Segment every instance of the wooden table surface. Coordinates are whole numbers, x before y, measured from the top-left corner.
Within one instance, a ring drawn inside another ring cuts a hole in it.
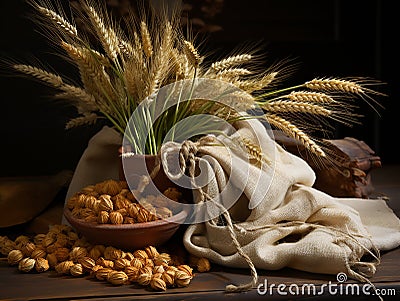
[[[250,280],[249,269],[228,269],[213,265],[211,272],[196,274],[190,285],[185,288],[172,288],[160,293],[149,290],[133,285],[128,285],[116,287],[100,281],[58,275],[54,272],[24,274],[19,272],[15,267],[9,267],[6,262],[0,262],[0,300],[140,300],[158,299],[163,300],[251,300],[255,299],[260,300],[319,300],[323,298],[333,300],[347,300],[355,298],[359,300],[379,300],[372,290],[370,295],[363,294],[362,289],[364,284],[349,280],[343,283],[343,286],[354,283],[359,286],[359,295],[352,294],[353,290],[344,287],[341,294],[339,284],[336,296],[327,290],[327,283],[337,284],[336,275],[327,275],[308,273],[290,269],[284,269],[277,271],[258,271],[260,275],[259,284],[264,284],[266,280],[270,288],[272,284],[285,284],[287,295],[280,295],[276,289],[269,290],[266,295],[260,295],[256,287],[248,292],[228,294],[224,292],[225,285],[246,283]],[[381,263],[378,267],[376,273],[370,280],[376,288],[381,290],[383,300],[397,300],[400,296],[400,248],[382,254]],[[377,194],[388,197],[389,206],[400,216],[400,166],[385,166],[372,172],[372,180]],[[304,294],[292,295],[287,288],[296,286],[300,288],[306,283]],[[315,286],[315,294],[311,286]],[[310,286],[312,291],[307,291]]]

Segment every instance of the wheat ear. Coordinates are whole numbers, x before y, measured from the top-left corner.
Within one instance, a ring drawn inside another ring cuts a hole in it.
[[[55,74],[39,68],[29,65],[19,64],[15,64],[17,65],[13,65],[13,68],[20,72],[24,73],[40,80],[41,81],[46,83],[52,86],[57,88],[60,87],[63,83],[63,81],[61,77]]]
[[[40,12],[45,16],[47,17],[58,26],[65,32],[71,36],[74,37],[78,37],[78,32],[76,27],[68,22],[67,20],[52,10],[46,8],[41,6],[38,6],[37,8],[39,12]]]
[[[144,54],[145,52],[146,57],[151,57],[153,53],[153,48],[152,41],[147,25],[143,20],[141,23],[140,30],[142,42],[143,50]]]
[[[262,89],[265,88],[273,82],[276,77],[278,73],[279,72],[271,72],[260,79],[254,78],[246,80],[238,80],[231,83],[248,93],[251,93]]]
[[[332,103],[336,101],[331,96],[324,93],[319,92],[301,91],[294,91],[289,94],[285,96],[283,96],[293,101],[311,102],[322,103]]]
[[[270,124],[286,133],[286,134],[302,143],[305,147],[313,153],[321,157],[327,156],[320,146],[315,142],[305,133],[296,126],[287,120],[275,114],[268,113],[264,115],[267,120]]]
[[[90,108],[93,110],[97,110],[95,97],[87,92],[86,90],[76,86],[65,84],[60,87],[60,89],[64,92],[58,95],[58,96],[63,98],[67,98],[76,99],[83,102],[84,103]]]
[[[197,68],[199,65],[201,61],[201,57],[198,52],[194,46],[191,42],[185,40],[183,43],[183,49],[186,56],[189,62],[193,67]]]
[[[179,59],[179,53],[177,49],[173,48],[172,50],[171,48],[171,72],[176,76],[174,77],[178,80],[184,79],[185,74],[184,72],[184,68],[180,60]]]
[[[252,72],[247,69],[243,68],[231,68],[227,69],[220,71],[216,74],[216,78],[226,79],[227,80],[231,80],[238,77],[248,75],[250,75]]]
[[[82,79],[84,83],[94,96],[105,94],[110,99],[113,95],[113,89],[110,82],[108,75],[106,74],[102,65],[99,65],[99,61],[94,58],[93,55],[87,53],[84,49],[65,42],[62,42],[62,46],[68,54],[74,61],[78,66],[80,70]]]
[[[252,142],[250,139],[246,138],[240,138],[239,141],[240,139],[239,143],[244,146],[250,156],[257,160],[259,162],[268,162],[268,161],[260,146]]]
[[[63,48],[68,54],[77,64],[82,66],[83,67],[85,71],[98,80],[99,79],[103,77],[102,66],[98,64],[98,62],[82,48],[81,47],[77,47],[71,44],[64,42],[61,43],[61,44]]]
[[[95,113],[91,113],[80,117],[74,118],[67,122],[65,129],[70,129],[76,127],[78,127],[84,125],[94,124],[96,121],[98,117]]]
[[[133,55],[134,51],[134,49],[132,45],[128,42],[124,40],[120,39],[119,43],[119,47],[123,53],[129,57],[131,57]]]
[[[210,70],[212,72],[216,72],[220,71],[240,65],[249,61],[252,59],[252,55],[248,54],[240,54],[242,55],[237,55],[229,57],[225,59],[212,63]]]
[[[332,111],[321,106],[317,104],[307,102],[295,101],[278,100],[272,101],[267,103],[262,106],[262,108],[270,112],[285,112],[292,113],[296,112],[301,113],[308,113],[317,115],[328,116],[332,114]]]
[[[113,60],[116,60],[119,52],[119,41],[116,34],[111,28],[107,28],[97,12],[92,6],[87,6],[87,11],[92,24],[96,32],[98,37],[102,44],[104,49],[109,57]]]
[[[350,93],[357,94],[363,94],[364,92],[362,86],[355,82],[346,80],[338,79],[314,79],[305,83],[305,87],[306,87],[312,90],[327,91],[337,91]]]

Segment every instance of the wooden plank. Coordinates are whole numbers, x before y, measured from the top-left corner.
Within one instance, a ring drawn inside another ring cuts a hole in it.
[[[172,288],[163,293],[154,292],[134,284],[116,287],[105,282],[84,278],[74,278],[70,276],[59,276],[54,271],[45,273],[20,273],[16,267],[10,267],[3,261],[0,265],[0,299],[15,300],[29,299],[34,300],[46,300],[102,297],[107,298],[122,298],[135,297],[135,299],[147,299],[151,296],[159,298],[163,296],[167,300],[181,295],[192,296],[197,296],[194,300],[206,293],[208,298],[212,295],[221,297],[225,296],[224,289],[227,284],[241,284],[250,281],[249,271],[245,269],[231,269],[218,266],[213,266],[212,272],[196,274],[190,285],[185,288]],[[301,285],[306,284],[313,284],[319,287],[330,282],[337,283],[335,275],[326,275],[309,273],[290,269],[284,269],[277,271],[259,271],[260,276],[259,283],[263,283],[267,279],[268,284],[285,284],[289,286],[293,284]],[[400,263],[398,259],[400,255],[400,247],[382,255],[382,262],[375,275],[369,280],[378,287],[387,286],[400,289]],[[233,293],[232,297],[239,298],[245,298],[252,294],[258,294],[255,288],[252,293],[246,293],[239,296]],[[350,280],[345,283],[358,283]]]

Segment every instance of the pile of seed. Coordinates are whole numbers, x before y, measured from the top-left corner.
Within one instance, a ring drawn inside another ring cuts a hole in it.
[[[67,202],[66,206],[70,210],[73,217],[92,223],[105,224],[129,224],[147,222],[170,217],[174,214],[173,210],[177,208],[171,208],[171,201],[179,202],[182,194],[175,188],[169,188],[164,191],[163,195],[157,196],[149,195],[137,201],[132,193],[128,188],[126,181],[107,180],[94,185],[87,186],[73,195]]]
[[[194,266],[185,264],[175,264],[168,253],[160,253],[154,246],[149,246],[143,249],[127,252],[110,246],[98,245],[92,245],[79,235],[68,225],[52,225],[47,234],[38,234],[31,238],[22,234],[13,241],[6,236],[0,236],[0,252],[7,257],[8,263],[13,266],[17,266],[21,272],[44,272],[52,270],[59,274],[81,277],[85,276],[108,282],[114,285],[124,285],[134,283],[160,291],[164,291],[168,288],[188,286],[194,276],[192,267],[196,267],[199,272],[204,272],[210,270],[210,262],[204,258],[195,258]]]

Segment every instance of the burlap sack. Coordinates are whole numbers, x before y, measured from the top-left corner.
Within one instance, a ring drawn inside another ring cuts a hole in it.
[[[255,164],[249,166],[245,159],[231,160],[236,156],[244,156],[239,152],[231,152],[232,148],[219,147],[212,144],[200,142],[196,144],[194,165],[203,162],[203,174],[207,176],[212,175],[208,180],[209,184],[203,187],[195,201],[200,202],[208,201],[226,204],[227,200],[220,194],[232,174],[239,174],[248,169],[248,177],[235,177],[236,186],[244,187],[243,195],[234,206],[229,209],[229,215],[224,215],[226,225],[218,224],[218,218],[189,226],[184,236],[184,245],[191,254],[208,258],[213,262],[224,266],[241,268],[250,266],[255,274],[254,268],[273,270],[289,267],[310,272],[333,274],[344,272],[350,277],[360,280],[365,280],[374,274],[379,260],[377,250],[387,250],[400,246],[400,221],[382,199],[338,199],[312,188],[315,178],[313,170],[300,158],[289,153],[272,140],[261,123],[255,120],[237,122],[237,131],[228,138],[220,138],[226,141],[238,141],[238,137],[259,145],[270,162],[259,166]],[[169,142],[162,148],[166,152],[172,152],[181,146]],[[371,262],[362,262],[361,257],[369,252],[376,258]],[[245,289],[255,284],[256,277],[253,277],[253,283],[240,287],[229,287],[233,290]],[[248,207],[248,216],[241,220]],[[216,172],[210,173],[204,165]],[[235,223],[230,223],[229,219],[236,219]]]

